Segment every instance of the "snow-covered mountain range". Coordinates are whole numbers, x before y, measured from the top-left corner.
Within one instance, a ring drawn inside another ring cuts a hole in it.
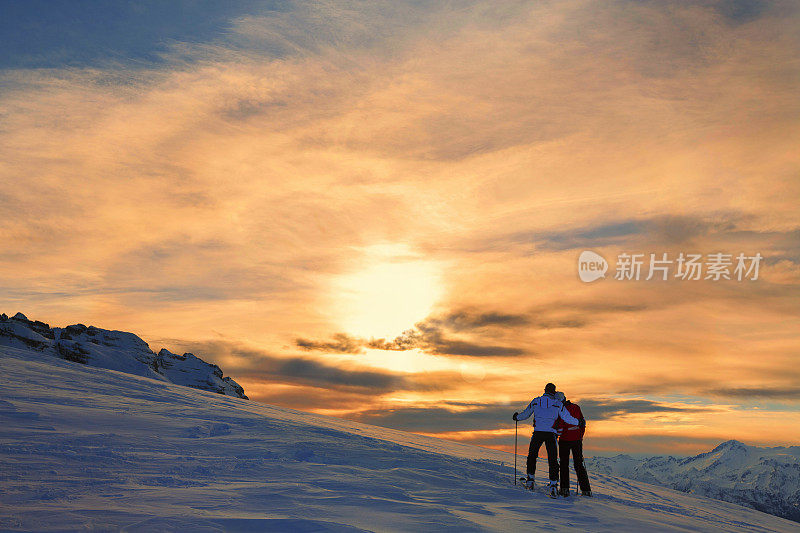
[[[761,511],[800,522],[800,446],[780,447],[763,447],[749,446],[735,440],[728,440],[709,452],[687,458],[678,458],[670,456],[658,456],[641,459],[625,455],[587,459],[587,466],[594,472],[637,480],[708,497],[748,506]]]
[[[796,532],[797,524],[750,508],[596,472],[590,473],[594,497],[548,498],[542,491],[530,492],[513,485],[513,455],[504,452],[272,406],[166,382],[162,377],[149,378],[60,359],[34,347],[0,347],[0,531],[310,531],[329,532],[392,531],[553,531],[634,532],[669,531]],[[538,483],[543,488],[547,465],[540,465]]]
[[[157,354],[151,350],[146,342],[133,333],[107,330],[81,324],[71,325],[64,328],[50,327],[47,323],[29,320],[24,314],[18,313],[10,318],[5,314],[0,314],[0,346],[40,351],[66,360],[91,366],[113,370],[246,399],[243,388],[230,377],[226,377],[217,365],[207,363],[190,353],[178,355],[162,348]]]

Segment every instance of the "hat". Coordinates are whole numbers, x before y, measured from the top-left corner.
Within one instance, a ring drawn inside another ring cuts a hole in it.
[[[566,401],[566,397],[564,393],[559,391],[555,393],[555,399],[561,401],[561,402],[565,402]]]

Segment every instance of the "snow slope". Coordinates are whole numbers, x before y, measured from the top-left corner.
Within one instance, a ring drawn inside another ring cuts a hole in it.
[[[588,466],[597,472],[634,479],[740,504],[796,521],[800,521],[800,446],[782,447],[761,447],[749,446],[731,439],[710,451],[690,458],[678,458],[670,456],[658,456],[640,459],[624,455],[612,457],[597,457],[587,461]]]
[[[5,378],[0,394],[0,530],[247,531],[541,531],[797,531],[797,524],[743,507],[605,475],[592,476],[596,498],[549,499],[543,493],[530,493],[512,485],[511,454],[270,406],[138,376],[61,360],[34,350],[0,347],[0,371]]]
[[[133,333],[107,330],[81,324],[71,325],[64,328],[51,327],[43,322],[30,320],[21,312],[11,317],[0,313],[0,345],[38,351],[73,362],[114,370],[247,399],[242,387],[229,377],[224,377],[222,371],[217,365],[207,363],[190,353],[178,355],[162,348],[157,354],[150,350],[146,342]]]

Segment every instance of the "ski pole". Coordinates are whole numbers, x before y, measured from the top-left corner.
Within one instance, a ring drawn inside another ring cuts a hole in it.
[[[517,432],[518,422],[515,418],[515,432],[514,455],[514,483],[516,486],[517,482]]]

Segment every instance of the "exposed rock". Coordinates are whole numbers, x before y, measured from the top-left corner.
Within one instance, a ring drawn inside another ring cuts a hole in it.
[[[31,329],[32,329],[41,335],[52,340],[54,337],[54,333],[48,324],[37,320],[31,323],[32,324]]]
[[[58,340],[55,345],[56,350],[61,357],[66,360],[84,364],[88,364],[89,351],[83,348],[78,344],[73,341],[67,340]]]
[[[16,313],[10,320],[24,324],[29,329],[46,338],[53,339],[53,332],[49,325],[49,324],[39,321],[30,321],[23,313]],[[4,312],[0,318],[0,322],[9,322],[7,315]],[[5,316],[5,320],[1,318]]]
[[[237,396],[242,397],[240,398],[249,399],[245,394],[244,389],[230,377],[223,377],[222,379],[231,387],[232,387]]]
[[[207,363],[190,352],[179,356],[163,348],[157,355],[155,362],[159,373],[163,375],[171,382],[195,388],[213,391],[218,393],[248,399],[242,387],[229,377],[225,378],[222,371],[217,365]]]
[[[62,339],[71,340],[76,336],[80,335],[88,329],[85,325],[81,324],[76,324],[74,325],[70,325],[62,329],[60,337]]]

